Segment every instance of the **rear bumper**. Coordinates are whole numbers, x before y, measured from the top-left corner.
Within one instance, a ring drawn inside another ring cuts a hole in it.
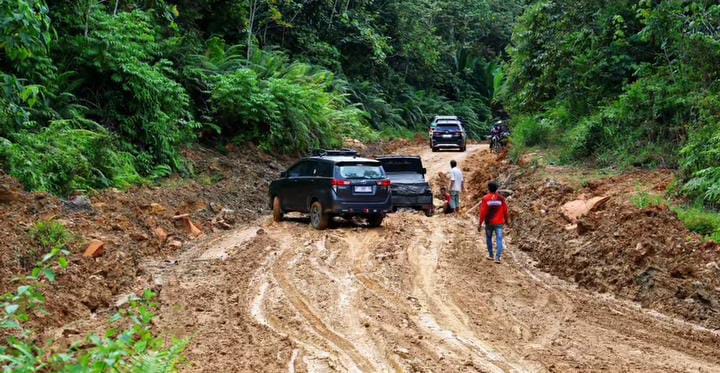
[[[326,212],[336,215],[346,215],[344,216],[357,215],[386,214],[392,211],[392,205],[391,199],[389,196],[385,201],[379,202],[349,202],[337,200],[333,201],[331,207]]]
[[[409,208],[421,210],[431,210],[434,208],[432,195],[393,195],[392,200],[393,208]]]
[[[465,142],[465,140],[461,138],[443,139],[445,138],[433,138],[431,142],[432,143],[432,147],[460,147],[464,146]]]

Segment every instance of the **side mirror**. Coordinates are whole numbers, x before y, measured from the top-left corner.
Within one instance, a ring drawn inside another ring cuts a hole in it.
[[[427,174],[427,169],[426,168],[422,168],[422,173],[423,175]]]
[[[282,178],[286,178],[287,177],[287,173],[288,172],[284,171],[280,173],[280,177]]]

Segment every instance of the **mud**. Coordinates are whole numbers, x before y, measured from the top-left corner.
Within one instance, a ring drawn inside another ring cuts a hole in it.
[[[382,228],[371,229],[347,223],[323,232],[311,230],[306,219],[297,217],[276,224],[268,217],[219,237],[200,241],[171,265],[154,264],[146,270],[163,284],[160,330],[169,335],[193,337],[186,371],[213,371],[366,372],[377,371],[420,372],[587,371],[720,371],[719,333],[680,319],[645,310],[635,303],[601,294],[542,272],[533,258],[510,242],[505,262],[501,266],[485,260],[484,245],[472,218],[439,216],[427,218],[419,214],[401,213],[390,216]],[[463,162],[465,155],[455,153],[431,153],[417,146],[404,149],[422,154],[433,176],[447,168],[451,158]],[[473,161],[483,158],[481,146],[473,146],[469,153],[477,153],[462,164],[472,175]]]
[[[190,218],[206,235],[252,221],[266,212],[267,200],[264,192],[272,177],[278,174],[286,161],[272,159],[254,149],[234,150],[225,155],[203,148],[187,149],[184,154],[195,175],[186,178],[174,177],[157,186],[141,187],[125,192],[114,190],[87,193],[90,197],[77,199],[83,203],[73,203],[45,194],[24,192],[19,184],[9,177],[0,175],[0,188],[11,190],[17,198],[0,203],[0,243],[0,254],[4,258],[0,263],[0,291],[5,292],[18,287],[13,279],[27,273],[48,250],[30,239],[29,231],[39,221],[54,220],[63,224],[76,238],[71,246],[70,269],[58,276],[58,284],[46,288],[49,315],[37,321],[36,329],[46,330],[91,318],[113,306],[117,298],[132,291],[141,292],[142,288],[152,284],[142,270],[143,262],[155,258],[174,258],[195,240],[172,216],[189,213]],[[102,240],[106,245],[106,254],[96,259],[82,258],[87,242],[94,239]],[[179,250],[166,243],[160,243],[152,231],[160,227],[170,235],[170,239],[179,242],[182,246]],[[223,212],[221,222],[215,218]]]
[[[648,192],[657,195],[665,194],[675,176],[669,171],[639,171],[616,175],[603,175],[591,170],[546,166],[511,166],[486,153],[471,160],[478,165],[471,179],[475,182],[497,178],[507,188],[513,190],[511,209],[515,222],[512,232],[518,248],[537,260],[539,268],[573,282],[585,288],[637,302],[644,307],[686,319],[711,329],[720,329],[720,252],[715,244],[704,242],[702,237],[689,231],[671,210],[664,206],[638,209],[630,201],[639,192]],[[610,198],[602,207],[582,218],[574,227],[562,216],[560,207],[568,201],[603,195]],[[478,200],[483,192],[480,188],[472,198]]]
[[[612,192],[619,182],[588,184],[585,190],[557,176],[551,184],[545,178],[548,171],[535,168],[513,170],[479,145],[471,145],[466,153],[433,153],[425,146],[411,144],[394,151],[399,154],[421,154],[432,180],[440,180],[454,158],[460,163],[469,183],[462,215],[433,217],[403,212],[389,216],[381,228],[373,229],[347,222],[321,232],[310,229],[308,220],[297,215],[275,224],[266,213],[242,221],[234,228],[186,241],[181,249],[164,255],[130,256],[135,276],[125,289],[155,288],[159,293],[160,312],[156,327],[163,336],[190,338],[185,372],[440,372],[691,371],[720,372],[720,332],[714,328],[712,312],[684,300],[690,312],[655,294],[675,283],[715,281],[693,270],[677,272],[694,278],[661,280],[668,263],[688,262],[698,269],[700,254],[664,255],[661,247],[691,248],[691,236],[668,243],[664,231],[677,234],[681,228],[672,222],[670,212],[616,210],[625,194]],[[516,220],[509,236],[505,260],[501,266],[485,259],[485,246],[472,208],[488,179],[497,178],[513,191],[510,201]],[[587,253],[624,242],[633,234],[655,250],[643,260],[655,264],[649,303],[635,296],[642,287],[630,279],[645,267],[631,267],[627,254],[581,255],[592,260],[580,261],[574,250],[581,246]],[[605,207],[586,219],[600,219],[580,238],[565,230],[566,222],[549,208],[588,192],[614,195]],[[81,318],[67,326],[81,333],[99,329],[112,309],[99,306],[98,317]],[[654,225],[644,237],[639,228],[616,238],[604,221],[626,222],[635,220]],[[622,279],[600,293],[598,285],[614,278]],[[666,181],[665,176],[638,175],[636,179]],[[583,240],[596,233],[596,250]],[[616,214],[633,214],[626,220],[613,220]],[[605,272],[599,270],[608,264],[614,270]],[[605,241],[610,233],[615,241]]]

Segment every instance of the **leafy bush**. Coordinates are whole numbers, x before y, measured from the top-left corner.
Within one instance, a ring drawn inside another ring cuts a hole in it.
[[[31,228],[29,233],[34,242],[38,244],[38,247],[32,246],[24,250],[18,250],[15,254],[19,265],[25,270],[32,270],[43,256],[56,250],[61,250],[61,254],[70,249],[70,245],[76,240],[72,234],[65,226],[58,222],[53,220],[48,221],[42,221],[38,222]],[[68,263],[64,255],[59,255],[58,259],[61,266],[66,267]],[[50,274],[53,278],[55,274]]]
[[[699,108],[701,123],[706,123],[702,127],[692,131],[685,147],[680,151],[681,159],[680,164],[682,173],[687,182],[683,188],[683,192],[690,197],[708,205],[720,206],[720,113],[717,108],[720,103],[720,95],[715,94],[704,97],[701,101]]]
[[[704,209],[701,207],[681,207],[672,209],[689,230],[705,236],[714,241],[720,243],[720,214]]]
[[[512,129],[512,140],[513,145],[528,147],[543,145],[550,139],[553,129],[547,119],[538,119],[534,117],[520,117],[514,121]]]
[[[113,186],[126,187],[144,181],[133,166],[134,157],[114,150],[113,138],[101,128],[92,128],[92,123],[81,123],[70,121],[55,121],[47,128],[37,133],[21,132],[14,135],[11,139],[0,142],[0,163],[16,178],[30,189],[63,195],[67,195],[75,191]]]
[[[68,47],[76,53],[76,67],[84,78],[81,82],[104,91],[102,96],[92,98],[98,108],[89,112],[90,117],[101,123],[113,123],[112,128],[128,146],[131,152],[149,158],[149,164],[138,163],[138,167],[143,174],[150,174],[155,165],[166,165],[175,170],[184,170],[184,164],[178,152],[178,146],[194,140],[194,131],[199,128],[190,111],[190,98],[184,88],[175,79],[174,64],[162,55],[173,40],[162,40],[161,30],[157,26],[156,21],[151,13],[139,10],[112,15],[100,7],[89,15],[86,25],[75,25],[78,29],[82,26],[91,30],[85,35],[80,35],[68,40]],[[90,93],[80,89],[83,96]]]
[[[630,198],[631,203],[638,209],[646,209],[654,207],[664,206],[668,205],[666,199],[661,196],[651,194],[646,191],[639,191]]]
[[[40,0],[27,0],[23,1],[3,1],[0,5],[0,49],[6,58],[13,62],[12,67],[14,72],[22,74],[34,79],[42,80],[52,74],[53,67],[48,54],[52,36],[51,22],[49,16],[49,9],[45,2]]]
[[[719,88],[720,44],[715,30],[720,26],[720,5],[715,2],[674,0],[661,2],[612,0],[601,3],[580,3],[568,0],[536,2],[527,8],[517,24],[510,49],[511,60],[503,97],[515,116],[531,116],[540,121],[549,120],[559,135],[549,141],[562,147],[565,161],[591,160],[603,165],[630,167],[680,167],[686,184],[683,190],[688,196],[709,205],[720,205],[720,173],[716,167],[720,163]]]
[[[243,59],[237,54],[242,50],[237,47],[226,47],[220,39],[212,39],[207,54],[197,57],[195,66],[190,68],[188,74],[195,77],[197,84],[209,88],[211,109],[209,114],[218,125],[222,135],[242,141],[257,141],[265,151],[280,151],[286,153],[296,153],[322,147],[336,147],[342,145],[343,136],[366,141],[377,140],[377,135],[366,126],[364,113],[356,107],[349,104],[344,88],[345,84],[328,71],[308,64],[298,63],[289,64],[285,56],[275,52],[256,50],[250,60]]]
[[[67,248],[74,240],[72,233],[62,224],[53,220],[48,221],[41,221],[36,223],[30,230],[30,236],[43,248],[49,250],[55,248]]]

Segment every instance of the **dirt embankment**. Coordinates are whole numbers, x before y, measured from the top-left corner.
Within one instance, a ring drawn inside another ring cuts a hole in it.
[[[72,248],[70,268],[60,276],[58,284],[46,292],[49,315],[39,321],[41,328],[63,325],[75,320],[89,318],[91,314],[113,305],[119,295],[138,285],[135,279],[142,276],[141,263],[149,258],[174,257],[197,236],[197,231],[191,232],[185,218],[176,218],[186,214],[190,222],[204,234],[226,229],[257,218],[267,206],[266,190],[272,176],[281,171],[283,161],[274,160],[254,149],[234,149],[227,156],[205,149],[189,149],[185,155],[193,168],[195,176],[188,178],[172,178],[157,186],[136,188],[127,192],[108,190],[87,197],[83,196],[65,201],[49,195],[25,192],[11,177],[0,176],[0,188],[5,196],[0,202],[0,217],[3,227],[0,231],[0,254],[4,258],[0,263],[0,291],[4,292],[16,288],[13,278],[28,272],[45,253],[38,243],[32,241],[28,232],[39,221],[56,220],[68,228],[77,239]],[[88,242],[95,239],[105,242],[105,254],[96,258],[86,258],[82,256]]]
[[[523,167],[511,166],[488,153],[482,153],[470,160],[476,164],[475,171],[470,177],[472,185],[481,186],[491,179],[496,178],[513,192],[510,202],[514,223],[511,233],[516,247],[538,260],[537,267],[562,278],[571,280],[588,289],[602,293],[609,293],[638,302],[644,307],[679,316],[712,329],[720,329],[720,252],[717,245],[703,242],[702,237],[689,231],[667,207],[635,208],[630,199],[640,190],[661,194],[665,192],[674,177],[670,171],[636,171],[612,177],[601,176],[596,171],[546,166],[538,166],[536,161]],[[574,222],[563,216],[562,209],[566,203],[577,200],[586,200],[594,197],[608,197],[603,203]],[[470,192],[472,202],[478,201],[485,191],[481,189]]]
[[[370,371],[428,372],[577,371],[718,371],[718,334],[636,309],[633,304],[594,294],[537,270],[512,241],[503,266],[483,259],[485,250],[476,222],[461,215],[428,217],[415,213],[403,212],[389,215],[381,228],[370,229],[347,221],[323,232],[309,228],[307,219],[293,216],[277,224],[268,216],[223,235],[200,240],[173,261],[149,263],[147,272],[162,284],[160,320],[158,326],[164,335],[191,336],[187,370],[200,372],[235,371],[347,372]],[[484,151],[485,146],[471,146],[468,153],[430,152],[428,147],[412,147],[399,151],[421,155],[432,179],[448,168],[451,160],[457,160],[469,176],[475,165],[464,162],[467,155]]]

